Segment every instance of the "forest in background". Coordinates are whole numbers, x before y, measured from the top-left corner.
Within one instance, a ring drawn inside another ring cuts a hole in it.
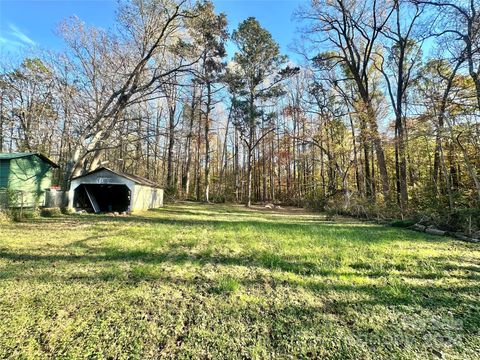
[[[480,3],[475,0],[314,0],[293,14],[299,26],[295,50],[304,61],[296,64],[283,55],[269,32],[254,18],[245,19],[232,34],[227,31],[227,15],[216,13],[212,3],[163,0],[135,0],[119,2],[115,26],[107,30],[85,25],[78,17],[65,20],[57,29],[65,44],[65,52],[38,50],[21,59],[2,57],[0,77],[0,151],[39,151],[61,165],[54,181],[67,189],[71,178],[101,166],[142,176],[161,184],[170,198],[215,202],[268,202],[303,206],[369,218],[424,220],[469,232],[480,229],[480,46]],[[227,56],[226,47],[230,41],[236,48],[233,58]]]

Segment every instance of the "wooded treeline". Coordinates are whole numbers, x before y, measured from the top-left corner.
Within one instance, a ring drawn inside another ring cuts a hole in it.
[[[2,151],[40,151],[62,165],[55,181],[66,188],[70,178],[100,166],[144,176],[163,185],[170,197],[203,201],[274,202],[331,208],[361,216],[403,217],[418,214],[437,216],[480,206],[480,32],[479,1],[469,0],[394,1],[388,0],[316,0],[296,13],[300,30],[296,48],[302,63],[294,63],[280,53],[279,45],[255,18],[248,18],[229,35],[226,14],[217,14],[212,3],[162,0],[133,0],[120,3],[115,27],[109,30],[88,26],[75,18],[67,19],[58,29],[65,42],[65,53],[39,52],[18,62],[4,58],[0,84],[0,147]],[[236,53],[230,58],[225,50],[228,42],[235,44]]]

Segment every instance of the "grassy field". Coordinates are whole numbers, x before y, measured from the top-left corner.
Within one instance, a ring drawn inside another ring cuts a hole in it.
[[[480,246],[405,230],[345,220],[327,221],[323,215],[291,211],[275,212],[253,211],[231,206],[180,204],[130,217],[79,215],[0,224],[0,358],[205,358],[226,359],[230,358],[421,359],[477,359],[480,351]]]

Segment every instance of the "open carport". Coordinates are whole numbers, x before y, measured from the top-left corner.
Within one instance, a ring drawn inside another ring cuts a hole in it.
[[[163,204],[163,189],[159,188],[153,181],[135,175],[120,173],[104,167],[72,179],[69,194],[69,207],[78,210],[84,210],[97,213],[108,212],[126,212],[144,210],[161,207]]]

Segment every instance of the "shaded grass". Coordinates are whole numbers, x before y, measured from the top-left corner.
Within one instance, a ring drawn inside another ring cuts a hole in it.
[[[298,212],[252,211],[236,206],[180,204],[130,217],[77,215],[52,219],[34,219],[24,223],[0,224],[0,358],[90,357],[95,358],[319,358],[355,359],[362,358],[476,358],[480,347],[480,253],[476,244],[468,244],[398,228],[386,227],[349,220],[327,221],[323,215]]]

